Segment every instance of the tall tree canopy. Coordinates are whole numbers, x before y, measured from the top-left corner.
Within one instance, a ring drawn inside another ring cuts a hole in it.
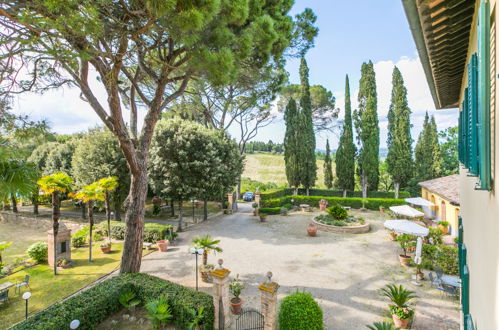
[[[458,127],[456,126],[454,127],[450,127],[446,129],[439,132],[439,137],[441,141],[440,147],[443,161],[442,168],[442,174],[445,175],[457,174],[459,172],[458,149]]]
[[[196,123],[178,119],[162,119],[158,124],[150,151],[150,174],[149,179],[152,189],[159,195],[171,197],[179,201],[179,208],[180,212],[178,230],[182,231],[182,201],[190,199],[224,198],[235,186],[243,168],[243,157],[240,153],[235,142],[231,140],[221,132],[204,127]]]
[[[295,101],[292,97],[289,101],[284,114],[286,128],[284,140],[284,151],[285,169],[288,185],[295,188],[296,191],[300,184],[300,157],[299,159],[300,142],[298,138],[298,132],[300,128],[300,116]]]
[[[423,128],[418,138],[415,150],[415,166],[416,178],[420,181],[428,180],[439,177],[442,173],[442,164],[443,162],[438,139],[438,132],[434,117],[430,117],[426,112]]]
[[[368,190],[374,191],[378,189],[379,179],[379,127],[377,109],[377,98],[375,72],[373,64],[370,60],[368,63],[363,63],[361,69],[361,78],[359,83],[358,104],[358,108],[354,113],[357,138],[359,149],[358,157],[359,171],[363,193],[363,197],[366,198]]]
[[[29,91],[40,92],[68,85],[80,88],[82,99],[88,102],[106,126],[118,139],[132,176],[129,196],[127,203],[125,243],[120,269],[122,273],[140,271],[145,205],[147,190],[147,173],[148,153],[155,126],[163,110],[182,94],[191,78],[202,76],[217,84],[223,85],[235,79],[242,66],[260,68],[270,61],[279,62],[293,37],[295,22],[288,14],[293,4],[291,0],[264,1],[226,0],[206,1],[108,0],[96,1],[86,0],[80,1],[38,0],[30,1],[6,0],[0,6],[0,39],[0,52],[5,64],[1,69],[2,79],[11,83],[2,85],[0,93],[4,95]],[[137,127],[137,112],[143,108],[145,112],[142,130]],[[128,123],[124,117],[123,103],[129,108],[131,114]],[[96,96],[95,90],[105,90],[105,103]],[[17,75],[20,70],[28,74]],[[20,77],[28,77],[28,82]]]
[[[331,189],[333,185],[333,179],[331,154],[329,140],[327,140],[326,147],[326,152],[324,162],[324,182],[325,186],[329,189]]]
[[[338,187],[343,190],[343,196],[346,197],[347,190],[353,191],[355,187],[355,164],[356,148],[354,142],[352,117],[350,93],[349,79],[347,74],[345,84],[345,114],[342,133],[340,137],[338,148],[336,152],[336,174]]]
[[[388,171],[392,178],[395,190],[395,198],[398,198],[399,188],[405,187],[413,175],[413,168],[412,143],[410,117],[411,112],[408,105],[407,96],[407,90],[405,86],[401,72],[397,67],[394,67],[392,77],[392,87],[391,102],[388,114],[388,139],[387,143],[388,149],[388,153],[386,161],[388,167]]]

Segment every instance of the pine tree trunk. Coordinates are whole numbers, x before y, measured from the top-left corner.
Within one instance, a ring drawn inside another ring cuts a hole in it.
[[[14,213],[18,213],[17,202],[16,197],[13,195],[11,195],[11,198],[12,210]]]
[[[183,218],[183,201],[181,200],[178,201],[179,211],[179,218],[177,232],[181,232],[183,230],[182,226]]]
[[[115,194],[114,203],[114,220],[119,221],[121,221],[121,204],[118,198],[117,199]]]
[[[82,215],[81,213],[82,219],[86,219],[87,218],[86,207],[86,202],[85,204],[82,200],[81,205],[81,209]]]
[[[57,275],[57,240],[59,224],[60,212],[60,197],[58,192],[54,192],[53,194],[52,192],[52,211],[53,229],[54,251],[53,255],[53,259],[54,275]]]
[[[144,221],[145,205],[147,193],[147,176],[146,161],[142,159],[141,164],[144,168],[131,174],[131,180],[130,189],[126,204],[126,212],[125,219],[126,225],[125,238],[120,269],[120,273],[136,273],[140,271],[141,261],[142,255],[143,239]]]
[[[347,189],[343,189],[343,198],[346,198],[347,196]]]
[[[171,215],[173,217],[175,216],[174,203],[174,199],[172,199],[174,198],[170,199],[170,203]]]
[[[93,201],[89,201],[88,204],[88,216],[90,224],[89,235],[89,261],[92,262],[93,262],[92,255],[92,241],[93,223]]]
[[[203,220],[206,221],[208,218],[208,208],[207,201],[205,198],[203,205],[203,210],[204,216]]]
[[[39,204],[38,197],[37,193],[34,193],[32,197],[33,211],[34,216],[39,214],[39,210],[38,208]]]
[[[395,194],[394,198],[397,199],[399,198],[399,190],[400,184],[399,182],[395,182],[394,184],[395,190]]]
[[[111,239],[111,225],[110,227],[111,216],[109,196],[109,193],[106,189],[105,194],[105,206],[108,231],[108,240],[110,243]]]

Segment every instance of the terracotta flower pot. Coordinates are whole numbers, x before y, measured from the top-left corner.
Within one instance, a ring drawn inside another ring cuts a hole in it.
[[[307,232],[309,236],[314,237],[316,236],[317,232],[317,226],[313,224],[309,224],[307,228]]]
[[[158,240],[156,243],[161,252],[166,252],[169,244],[169,240]]]
[[[417,275],[416,276],[418,280],[424,280],[424,274],[423,272],[419,272],[415,274]]]
[[[404,266],[409,266],[409,261],[410,263],[411,257],[409,256],[399,255],[399,260],[401,265]]]
[[[319,205],[320,207],[320,211],[322,211],[326,210],[327,206],[326,204],[321,204]]]
[[[389,235],[389,237],[391,241],[395,241],[397,237],[397,234],[393,232],[390,232]]]
[[[404,329],[408,327],[408,325],[411,320],[411,318],[404,319],[400,319],[396,314],[392,314],[392,318],[394,322],[395,327],[398,328]]]
[[[104,247],[100,247],[100,248],[103,254],[104,252],[105,254],[110,253],[111,249],[111,246],[108,246]]]
[[[448,227],[440,225],[438,225],[438,228],[442,230],[444,234],[447,234],[448,232]]]
[[[241,314],[242,310],[242,304],[243,302],[241,298],[235,297],[233,298],[230,299],[231,310],[234,315],[238,315]]]
[[[267,216],[264,216],[260,215],[260,221],[262,222],[266,222],[267,218]]]

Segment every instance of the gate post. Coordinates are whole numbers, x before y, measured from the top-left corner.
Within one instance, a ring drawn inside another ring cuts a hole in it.
[[[228,193],[227,198],[228,196],[228,205],[227,209],[231,214],[233,211],[233,205],[234,201],[233,199],[233,195],[232,193]]]
[[[215,310],[215,321],[214,328],[217,329],[223,328],[219,325],[222,321],[224,326],[229,324],[230,318],[230,312],[229,299],[228,282],[229,278],[230,270],[226,269],[222,267],[223,262],[222,258],[218,260],[219,267],[210,273],[213,279],[213,298]]]
[[[267,274],[268,279],[257,288],[260,290],[261,298],[261,312],[264,317],[264,330],[275,330],[277,325],[277,292],[279,287],[278,283],[272,281],[271,279],[273,274],[269,271]]]
[[[255,203],[259,205],[257,206],[260,207],[260,201],[261,197],[259,192],[257,191],[255,194]]]

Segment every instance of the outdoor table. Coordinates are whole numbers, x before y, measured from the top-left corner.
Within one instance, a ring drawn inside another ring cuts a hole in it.
[[[448,285],[459,288],[461,285],[461,281],[459,278],[459,277],[451,275],[442,275],[440,279],[441,279],[442,282]]]
[[[0,284],[0,291],[3,291],[9,289],[9,288],[14,286],[14,284],[10,282],[6,282],[2,284]]]

